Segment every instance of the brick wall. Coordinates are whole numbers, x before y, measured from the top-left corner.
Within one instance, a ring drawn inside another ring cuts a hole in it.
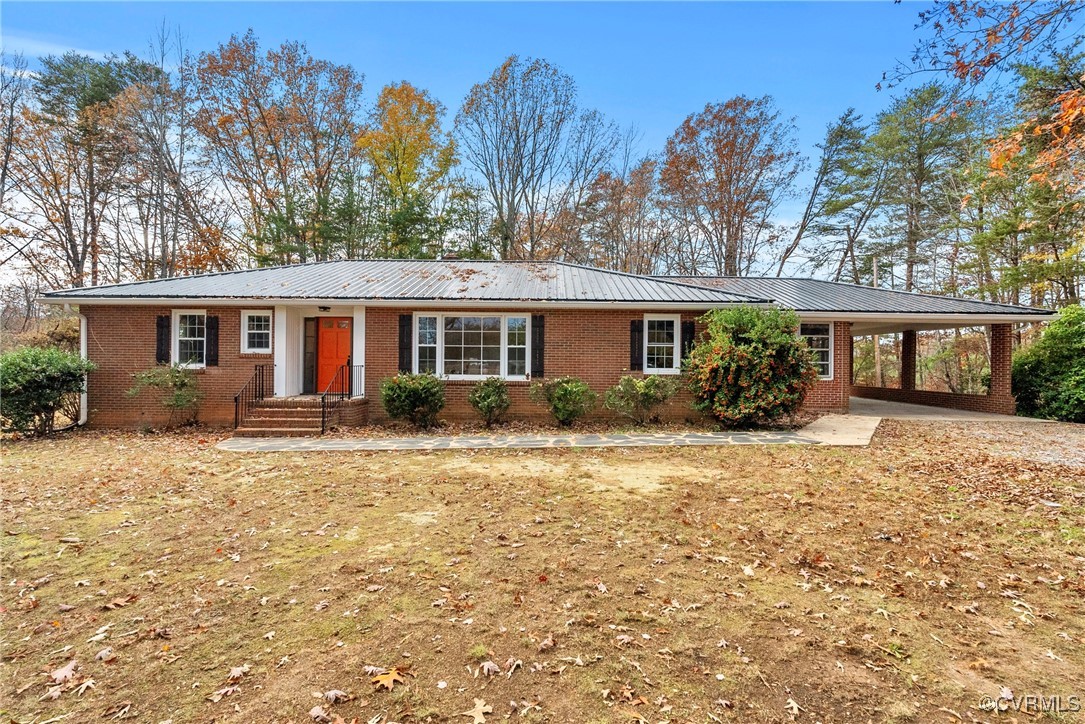
[[[81,311],[87,319],[88,357],[99,366],[89,377],[88,392],[89,425],[99,427],[162,427],[170,419],[156,392],[148,389],[133,399],[126,394],[133,384],[132,374],[155,366],[156,316],[170,314],[179,307],[154,306],[138,307],[84,306]],[[535,310],[546,316],[545,371],[548,377],[571,374],[584,378],[600,396],[599,417],[610,414],[601,407],[602,393],[629,370],[629,322],[644,317],[643,310],[624,310]],[[209,425],[232,426],[234,411],[233,397],[250,378],[256,365],[273,363],[271,354],[240,354],[240,308],[229,307],[205,307],[207,314],[219,317],[219,366],[197,370],[200,388],[204,395],[198,420]],[[379,422],[387,420],[379,401],[379,381],[398,372],[398,315],[413,312],[410,308],[369,308],[366,312],[365,396],[374,402],[349,414]],[[847,411],[851,363],[850,322],[834,324],[834,379],[819,381],[806,403],[809,410]],[[441,418],[452,420],[474,419],[475,414],[466,401],[473,381],[450,381],[446,383],[446,406]],[[513,405],[509,415],[517,419],[548,420],[548,411],[528,399],[528,382],[509,382]],[[684,389],[664,410],[663,417],[673,420],[695,419],[700,415],[689,407],[690,396]],[[697,312],[682,312],[683,321],[697,318]]]
[[[573,375],[583,378],[600,396],[596,416],[605,417],[610,414],[601,406],[603,391],[616,383],[621,376],[629,373],[630,320],[644,318],[644,311],[630,310],[532,310],[524,314],[544,314],[545,320],[544,369],[546,377]],[[409,308],[368,308],[366,314],[366,396],[375,402],[369,410],[369,419],[375,422],[388,421],[379,400],[379,382],[398,372],[398,316],[416,311]],[[442,420],[476,420],[477,415],[467,402],[467,395],[476,382],[451,380],[445,386],[446,406],[441,415]],[[528,399],[529,382],[509,381],[512,403],[508,417],[521,420],[546,420],[550,417],[546,409]],[[689,406],[689,394],[683,390],[665,410],[665,418],[681,420],[698,416]],[[682,313],[683,320],[696,319],[697,313]],[[487,314],[485,310],[463,310],[464,314]]]
[[[162,427],[169,421],[169,412],[160,404],[161,396],[156,390],[145,390],[134,398],[126,393],[133,386],[133,373],[155,367],[156,335],[156,317],[183,307],[135,306],[83,306],[79,310],[87,319],[87,355],[98,367],[88,378],[88,425],[96,427]],[[219,426],[232,426],[234,415],[234,396],[253,374],[255,365],[272,363],[272,354],[240,354],[240,309],[235,307],[190,307],[205,310],[208,316],[219,316],[219,366],[197,370],[199,388],[203,393],[198,419],[202,423]],[[256,306],[245,309],[262,309]]]
[[[599,396],[600,405],[594,414],[600,418],[611,415],[601,406],[603,392],[629,371],[629,329],[631,320],[644,318],[644,310],[537,310],[532,313],[545,315],[544,371],[547,377],[574,375],[583,378]],[[368,308],[366,315],[366,396],[375,402],[369,409],[369,419],[375,422],[388,421],[379,401],[379,382],[398,372],[398,316],[416,311],[409,308]],[[834,355],[835,380],[820,380],[807,400],[807,409],[847,411],[851,363],[851,324],[846,322],[835,324]],[[445,388],[446,406],[441,415],[442,419],[457,420],[475,419],[476,414],[467,401],[467,396],[475,381],[448,381]],[[550,417],[545,408],[528,399],[529,382],[510,381],[510,418],[526,420],[545,420]],[[691,396],[683,389],[662,412],[662,418],[672,420],[698,419],[700,414],[690,408]],[[695,320],[700,314],[693,312],[683,312],[682,320]],[[480,310],[464,310],[465,313],[486,314]],[[697,324],[697,334],[702,331],[704,325]]]
[[[851,383],[852,357],[852,345],[851,322],[833,322],[833,379],[819,381],[807,398],[803,408],[809,410],[842,413],[848,412]]]

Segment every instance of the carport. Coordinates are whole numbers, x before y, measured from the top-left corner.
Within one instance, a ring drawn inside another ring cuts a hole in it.
[[[852,400],[871,400],[1003,415],[1014,415],[1015,403],[1011,390],[1011,368],[1014,334],[1025,325],[1046,321],[1056,316],[1050,310],[947,296],[917,293],[805,278],[709,277],[668,277],[674,280],[772,300],[778,305],[794,309],[805,323],[832,322],[839,330],[850,330],[850,335],[843,333],[839,344],[851,348],[834,355],[840,365],[846,365],[848,373],[839,383]],[[916,374],[919,331],[984,328],[991,378],[985,394],[967,394],[917,389]],[[900,334],[900,374],[895,386],[854,385],[854,338],[890,334]]]

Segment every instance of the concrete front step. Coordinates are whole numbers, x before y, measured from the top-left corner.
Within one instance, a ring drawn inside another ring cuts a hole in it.
[[[314,418],[284,417],[265,415],[251,416],[245,419],[242,424],[243,427],[268,428],[307,428],[319,431],[321,423],[319,415]]]
[[[244,426],[237,428],[234,432],[234,437],[307,437],[320,435],[319,425],[314,428],[284,427],[254,427]]]
[[[310,409],[314,408],[319,410],[321,406],[321,402],[319,397],[313,397],[311,398],[265,398],[257,402],[252,406],[255,408],[281,408],[304,409]]]
[[[320,408],[283,408],[261,407],[254,407],[248,412],[248,417],[302,418],[314,418],[319,420],[321,416],[321,412]]]

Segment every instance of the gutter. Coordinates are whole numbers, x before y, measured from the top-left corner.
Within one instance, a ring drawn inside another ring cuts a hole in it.
[[[559,301],[514,299],[502,300],[407,298],[395,299],[285,298],[251,297],[247,298],[181,297],[126,298],[106,297],[38,297],[39,303],[56,305],[149,306],[194,307],[213,306],[229,307],[320,306],[395,308],[424,306],[428,308],[453,309],[475,308],[496,309],[582,309],[629,308],[633,309],[656,308],[672,310],[707,310],[719,307],[738,306],[773,307],[778,306],[770,300],[731,301],[725,300],[672,302],[666,301],[611,301],[605,300]]]

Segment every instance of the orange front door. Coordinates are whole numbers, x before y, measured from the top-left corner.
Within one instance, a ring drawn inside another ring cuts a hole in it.
[[[317,341],[317,378],[316,393],[323,393],[331,382],[340,366],[348,364],[350,360],[352,340],[352,320],[348,318],[336,318],[322,317],[317,319],[318,324]]]

